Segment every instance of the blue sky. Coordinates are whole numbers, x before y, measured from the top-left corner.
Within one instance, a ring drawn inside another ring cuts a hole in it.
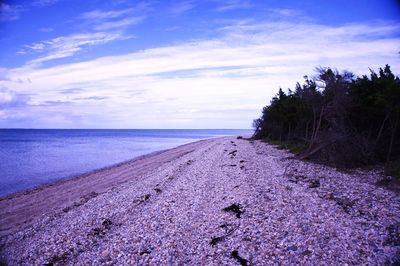
[[[253,119],[259,116],[261,109],[276,93],[279,87],[290,88],[305,75],[314,74],[314,67],[325,66],[350,70],[360,75],[389,63],[396,74],[400,73],[400,6],[398,1],[383,0],[363,1],[308,1],[204,0],[168,1],[33,0],[29,1],[0,1],[0,127],[37,128],[249,128]]]

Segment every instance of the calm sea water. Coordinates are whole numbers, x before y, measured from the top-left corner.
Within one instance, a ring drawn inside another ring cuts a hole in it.
[[[202,139],[221,136],[251,134],[251,130],[60,130],[0,129],[0,197],[11,193],[35,187],[39,185],[70,177],[93,170],[122,162],[133,158],[153,152],[178,146],[187,143]]]

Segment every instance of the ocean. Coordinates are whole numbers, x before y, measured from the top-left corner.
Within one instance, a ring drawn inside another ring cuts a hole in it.
[[[69,178],[90,171],[123,162],[153,152],[171,148],[187,143],[208,138],[233,135],[252,135],[252,130],[233,130],[229,129],[217,130],[147,130],[143,129],[137,130],[83,130],[73,129],[69,130],[49,129],[0,129],[0,197],[16,192],[36,187],[40,185],[54,182],[58,180]]]

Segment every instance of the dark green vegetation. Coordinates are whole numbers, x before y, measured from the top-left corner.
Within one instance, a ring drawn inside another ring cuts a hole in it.
[[[329,68],[317,68],[318,76],[312,79],[306,76],[303,84],[297,83],[295,90],[290,90],[286,93],[280,89],[278,95],[272,99],[271,103],[263,108],[262,115],[259,119],[254,120],[253,125],[255,129],[254,138],[263,139],[288,148],[298,154],[300,158],[306,158],[330,164],[339,167],[349,167],[385,163],[387,171],[392,175],[400,175],[400,132],[399,128],[400,112],[400,79],[392,73],[391,68],[387,65],[377,73],[371,71],[370,75],[355,78],[351,72],[345,71],[341,73]]]

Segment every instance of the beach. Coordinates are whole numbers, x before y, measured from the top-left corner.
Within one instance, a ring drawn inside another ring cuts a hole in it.
[[[223,137],[198,141],[138,158],[121,164],[91,172],[77,177],[23,192],[16,193],[0,199],[0,236],[1,260],[8,265],[209,265],[326,264],[330,265],[347,264],[394,264],[400,262],[400,197],[398,193],[379,185],[387,179],[380,170],[354,170],[345,172],[329,167],[295,159],[290,153],[263,142],[234,137]]]

